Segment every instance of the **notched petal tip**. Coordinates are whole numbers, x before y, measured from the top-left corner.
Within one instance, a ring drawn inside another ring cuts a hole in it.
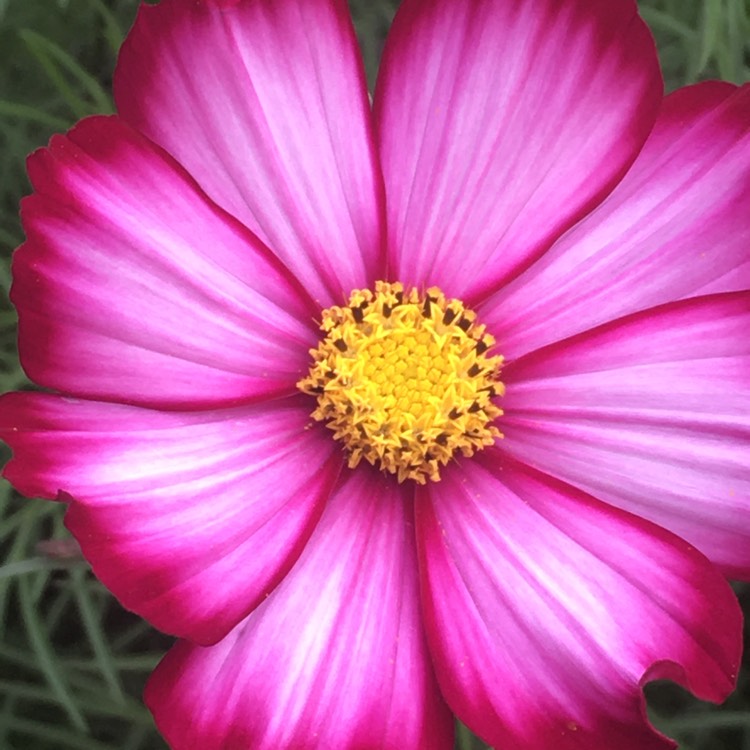
[[[508,459],[497,451],[464,464],[461,474],[449,474],[439,485],[428,487],[416,511],[428,638],[442,691],[456,714],[490,744],[539,750],[553,746],[565,750],[596,748],[659,750],[673,746],[646,721],[642,685],[651,678],[673,678],[703,700],[722,701],[735,684],[741,650],[742,626],[739,604],[724,577],[694,548],[660,527],[601,503],[590,496]]]

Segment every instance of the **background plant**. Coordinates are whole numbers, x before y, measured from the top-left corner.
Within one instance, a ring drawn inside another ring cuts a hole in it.
[[[165,750],[140,697],[143,683],[171,641],[122,609],[92,576],[63,526],[61,505],[19,499],[5,482],[0,483],[0,749],[13,750]],[[136,12],[136,0],[0,0],[0,385],[3,391],[29,387],[15,355],[16,315],[8,300],[11,253],[23,239],[18,219],[18,199],[29,191],[24,165],[25,155],[85,115],[111,111],[111,77],[117,50]],[[716,76],[739,84],[750,80],[750,0],[640,0],[641,11],[656,36],[668,89]],[[722,709],[702,704],[671,684],[650,685],[647,692],[655,723],[665,732],[678,738],[685,750],[750,750],[750,661],[746,660],[738,691]],[[380,50],[398,0],[350,0],[371,84],[374,80]],[[460,726],[456,746],[462,750],[485,748]],[[750,612],[750,586],[736,587],[746,612]]]

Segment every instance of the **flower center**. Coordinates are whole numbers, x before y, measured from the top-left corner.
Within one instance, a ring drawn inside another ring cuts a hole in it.
[[[311,353],[313,362],[308,375],[296,385],[303,392],[317,397],[318,405],[311,416],[318,421],[324,421],[349,451],[348,465],[353,469],[363,459],[398,477],[399,483],[410,478],[423,485],[427,479],[439,481],[439,471],[457,451],[468,457],[502,435],[492,423],[502,412],[491,400],[504,392],[498,377],[502,356],[487,356],[495,341],[476,320],[476,315],[456,299],[448,299],[435,287],[420,295],[416,288],[406,292],[400,283],[377,282],[374,290],[353,290],[346,307],[334,306],[323,311],[321,329],[327,335]]]

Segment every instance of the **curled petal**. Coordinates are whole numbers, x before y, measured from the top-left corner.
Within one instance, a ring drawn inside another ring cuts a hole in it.
[[[679,682],[703,699],[722,701],[735,685],[741,650],[741,612],[729,585],[701,554],[685,542],[653,524],[606,505],[574,489],[513,462],[490,449],[418,493],[416,518],[426,628],[440,687],[453,711],[485,740],[497,748],[580,750],[662,750],[675,746],[648,727],[640,688],[647,679],[668,678]]]

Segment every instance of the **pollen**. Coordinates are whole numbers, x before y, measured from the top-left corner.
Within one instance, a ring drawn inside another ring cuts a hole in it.
[[[348,451],[348,466],[354,468],[363,460],[397,477],[399,483],[409,479],[421,484],[440,479],[440,470],[457,454],[469,457],[502,436],[494,421],[503,413],[493,400],[505,390],[499,379],[502,357],[491,353],[496,341],[476,319],[476,315],[456,299],[448,299],[435,287],[421,293],[415,288],[405,291],[402,283],[377,282],[374,290],[353,290],[346,307],[333,306],[323,311],[321,325],[324,336],[317,348],[310,351],[313,361],[308,375],[296,385],[300,390],[317,398],[317,407],[311,414],[315,420],[324,422]]]

